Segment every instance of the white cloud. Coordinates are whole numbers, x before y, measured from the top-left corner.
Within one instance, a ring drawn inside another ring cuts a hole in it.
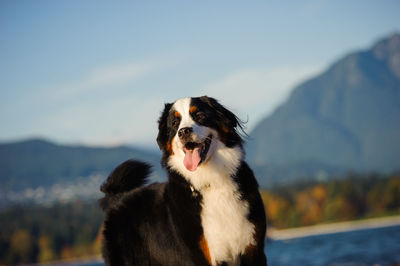
[[[316,74],[322,70],[322,66],[285,66],[272,69],[245,69],[239,70],[224,77],[220,80],[206,86],[202,93],[219,99],[221,103],[232,109],[237,113],[242,120],[249,120],[247,126],[249,130],[262,118],[272,113],[276,107],[285,101],[293,88],[301,82],[310,77]]]
[[[151,61],[144,61],[142,62],[126,63],[111,65],[103,67],[99,67],[91,70],[80,80],[63,85],[54,87],[50,89],[46,89],[51,100],[62,100],[82,94],[90,92],[99,92],[103,90],[113,91],[118,86],[134,82],[152,73],[161,67],[161,65]]]

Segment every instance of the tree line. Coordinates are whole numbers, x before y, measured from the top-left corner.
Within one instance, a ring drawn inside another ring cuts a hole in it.
[[[103,219],[103,214],[96,202],[76,201],[64,204],[60,203],[49,207],[36,205],[32,206],[17,206],[0,212],[0,264],[13,265],[17,264],[39,262],[39,263],[53,261],[96,256],[100,255],[101,247],[100,229]]]
[[[387,177],[376,174],[372,174],[365,176],[350,173],[344,179],[338,180],[332,180],[327,182],[301,183],[293,184],[261,192],[265,207],[268,220],[268,224],[277,228],[285,228],[311,225],[321,223],[335,222],[390,215],[400,214],[400,175],[397,174]]]

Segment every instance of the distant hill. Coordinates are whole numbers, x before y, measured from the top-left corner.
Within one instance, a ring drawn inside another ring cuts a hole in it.
[[[154,172],[153,179],[158,180],[162,178],[162,174],[160,170],[160,156],[147,151],[124,146],[112,148],[99,147],[95,148],[82,146],[70,146],[58,145],[49,141],[37,139],[11,143],[0,144],[0,192],[11,191],[16,191],[28,188],[45,187],[49,187],[55,184],[70,184],[81,180],[95,174],[101,174],[105,177],[119,164],[128,159],[134,158],[142,160],[152,164]]]
[[[260,122],[250,134],[251,139],[248,143],[247,148],[248,159],[255,168],[262,183],[286,182],[302,176],[319,175],[326,173],[337,173],[351,169],[358,171],[377,171],[386,172],[400,169],[400,34],[395,34],[378,42],[370,49],[351,53],[333,64],[323,73],[301,84],[295,88],[287,101],[283,104],[271,115]]]

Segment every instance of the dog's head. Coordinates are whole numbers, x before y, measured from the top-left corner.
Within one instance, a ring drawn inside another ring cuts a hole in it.
[[[243,129],[239,119],[230,111],[225,108],[214,99],[206,96],[201,97],[180,99],[171,104],[166,104],[159,121],[159,131],[157,139],[158,144],[163,153],[163,165],[167,167],[172,156],[174,164],[180,164],[189,171],[194,172],[200,167],[206,164],[218,149],[222,148],[242,148],[243,141],[238,131]]]

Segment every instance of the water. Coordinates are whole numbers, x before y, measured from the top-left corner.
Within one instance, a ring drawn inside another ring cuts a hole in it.
[[[362,230],[347,232],[325,235],[319,235],[289,240],[275,241],[267,241],[266,246],[266,252],[269,266],[292,265],[300,266],[325,265],[333,266],[384,265],[400,265],[400,226]],[[97,263],[71,264],[62,264],[65,266],[79,265],[90,266],[103,266],[103,263],[95,262]]]
[[[266,252],[268,260],[270,266],[289,265],[350,265],[400,265],[400,226],[355,231],[324,235],[319,235],[290,240],[274,241],[267,241],[266,246]]]

